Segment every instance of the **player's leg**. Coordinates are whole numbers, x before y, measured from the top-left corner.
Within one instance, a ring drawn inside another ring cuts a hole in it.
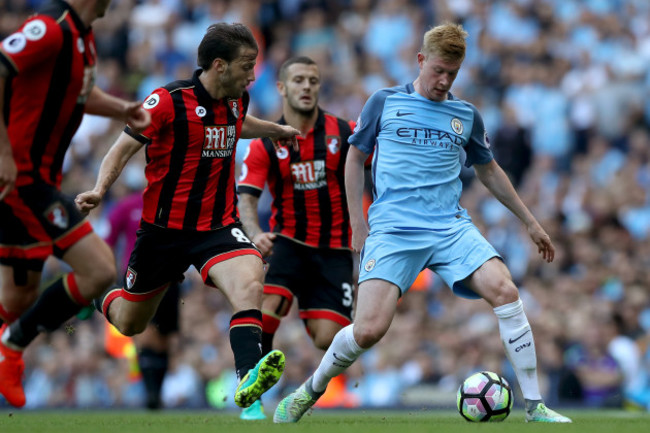
[[[230,341],[235,360],[235,369],[240,382],[235,395],[235,403],[242,408],[250,406],[278,381],[284,369],[284,355],[278,351],[272,351],[263,357],[261,336],[262,326],[262,314],[261,310],[262,296],[263,263],[257,251],[252,248],[249,253],[233,257],[223,261],[216,260],[209,268],[208,275],[212,283],[221,290],[228,299],[233,309],[233,315],[230,322]]]
[[[298,287],[294,289],[299,301],[300,310],[299,314],[305,323],[309,335],[318,349],[327,350],[336,334],[351,323],[354,300],[353,261],[352,254],[347,250],[311,249],[309,259],[311,266],[307,267],[307,275],[303,275],[304,287]]]
[[[371,347],[383,337],[389,328],[396,310],[397,302],[401,294],[397,286],[385,280],[377,279],[370,279],[360,283],[354,323],[344,328],[337,333],[313,375],[295,391],[281,401],[275,412],[274,423],[284,423],[297,422],[316,402],[323,395],[330,380],[342,373],[364,352]]]
[[[2,301],[0,314],[4,322],[0,328],[0,335],[4,335],[8,325],[17,320],[21,312],[28,308],[36,300],[37,290],[41,275],[40,271],[27,269],[27,263],[18,260],[14,262],[14,266],[0,265]],[[22,383],[22,377],[25,365],[22,356],[22,348],[16,347],[4,342],[0,338],[0,392],[12,406],[21,407],[26,403],[25,395]],[[36,268],[42,269],[42,261]],[[22,292],[26,296],[21,296]]]
[[[516,287],[505,264],[499,258],[491,258],[476,270],[466,281],[467,285],[493,307],[498,320],[500,335],[506,351],[507,356],[512,365],[525,400],[527,422],[556,422],[565,423],[571,420],[547,408],[544,404],[540,393],[537,370],[537,358],[533,334]]]
[[[278,329],[282,319],[287,315],[293,302],[293,294],[287,288],[278,286],[272,286],[267,284],[264,287],[262,306],[262,354],[264,355],[268,353],[272,350],[274,337]]]
[[[24,263],[14,262],[13,266],[6,265],[0,263],[0,316],[1,324],[10,324],[19,318],[21,314],[29,308],[36,300],[38,296],[38,287],[40,282],[42,262],[38,270],[29,269]]]
[[[134,340],[137,350],[138,363],[145,387],[147,397],[146,407],[150,409],[157,409],[161,407],[161,389],[168,368],[170,341],[172,336],[178,332],[179,298],[179,283],[172,283],[163,297],[154,316],[144,332],[135,336]]]

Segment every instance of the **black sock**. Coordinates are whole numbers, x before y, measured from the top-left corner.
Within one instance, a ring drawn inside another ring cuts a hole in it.
[[[59,278],[48,287],[45,290],[39,297],[34,305],[29,309],[16,321],[10,325],[10,329],[9,342],[23,348],[29,345],[41,331],[52,331],[58,328],[66,321],[79,312],[82,307],[71,298],[64,286],[64,277]]]
[[[264,356],[273,350],[273,345],[274,333],[269,333],[263,332],[262,335],[262,356]]]
[[[234,355],[236,372],[239,379],[243,378],[249,370],[254,367],[261,357],[262,314],[260,310],[251,309],[239,312],[233,315],[230,322],[230,343]]]
[[[138,361],[146,391],[147,399],[146,404],[148,409],[158,409],[161,405],[160,395],[164,378],[168,368],[168,352],[160,352],[147,348],[142,348],[138,353]]]

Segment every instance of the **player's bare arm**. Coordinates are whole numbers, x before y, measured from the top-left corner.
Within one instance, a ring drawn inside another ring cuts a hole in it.
[[[364,174],[364,166],[367,159],[368,155],[364,153],[354,146],[350,146],[347,156],[345,168],[345,185],[352,232],[352,247],[355,252],[360,252],[368,235],[369,229],[368,224],[364,217],[363,208]]]
[[[276,234],[263,231],[259,224],[258,211],[257,212],[259,199],[252,194],[242,193],[239,196],[238,207],[241,221],[248,236],[258,248],[264,257],[268,256],[272,253],[273,244]]]
[[[523,222],[527,229],[529,235],[538,248],[538,251],[547,262],[553,261],[554,257],[555,249],[551,241],[550,237],[522,201],[505,173],[496,162],[493,160],[486,164],[474,164],[474,168],[478,178],[496,198]]]
[[[281,125],[273,122],[262,120],[250,115],[247,115],[243,123],[241,133],[241,138],[261,138],[266,137],[270,138],[281,145],[291,145],[295,151],[299,150],[297,138],[296,137],[302,133],[300,131],[288,125]]]
[[[89,95],[85,108],[85,113],[115,118],[123,121],[128,124],[133,131],[137,133],[141,132],[149,126],[151,119],[149,112],[145,110],[140,102],[134,101],[127,101],[108,94],[96,86],[94,86]]]
[[[144,145],[124,132],[123,132],[109,150],[103,159],[100,167],[97,181],[93,190],[81,193],[75,198],[75,203],[80,211],[86,213],[98,206],[105,194],[119,176],[129,159]]]
[[[4,118],[0,115],[0,201],[2,201],[10,191],[14,188],[17,175],[17,167],[14,160],[11,145],[5,123]],[[0,113],[4,112],[4,103],[5,97],[4,92],[6,80],[8,75],[8,71],[4,65],[0,62]]]

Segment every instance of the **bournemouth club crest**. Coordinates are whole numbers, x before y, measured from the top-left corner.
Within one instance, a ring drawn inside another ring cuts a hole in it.
[[[326,135],[326,144],[328,149],[330,153],[335,154],[339,152],[341,145],[341,140],[339,136],[328,135],[327,137]]]
[[[238,100],[229,100],[228,102],[229,108],[230,106],[231,111],[235,118],[237,118],[239,117],[240,109],[238,104]]]
[[[45,215],[46,218],[49,223],[61,229],[66,229],[69,223],[69,219],[67,211],[63,205],[59,202],[56,202],[46,210]]]

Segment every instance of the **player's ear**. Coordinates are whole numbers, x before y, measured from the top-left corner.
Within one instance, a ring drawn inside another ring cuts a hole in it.
[[[228,66],[228,62],[221,58],[215,58],[212,63],[212,68],[216,71],[220,73],[222,73],[226,71]]]
[[[282,81],[276,81],[276,87],[278,91],[281,96],[285,96],[285,92],[286,88],[285,83]]]

